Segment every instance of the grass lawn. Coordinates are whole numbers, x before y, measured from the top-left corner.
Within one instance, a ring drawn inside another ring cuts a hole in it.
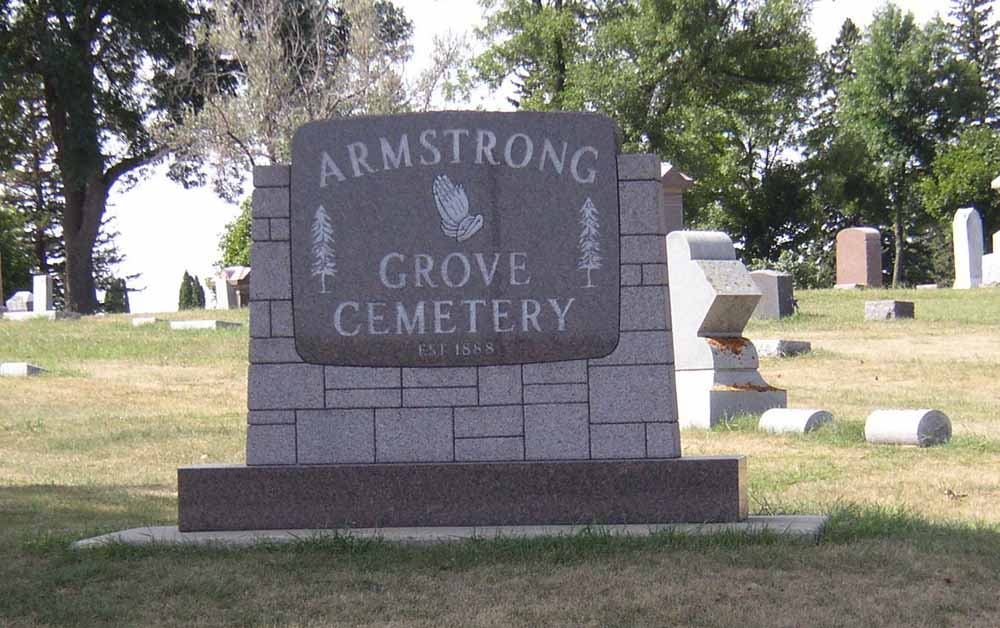
[[[789,320],[751,323],[746,336],[810,340],[815,351],[809,356],[761,362],[767,382],[788,389],[790,406],[829,409],[836,423],[807,436],[761,434],[745,419],[711,430],[682,432],[684,455],[747,454],[751,511],[758,513],[829,513],[833,517],[818,544],[733,535],[702,539],[663,535],[640,539],[609,538],[597,532],[569,539],[479,541],[435,547],[407,547],[345,538],[245,550],[111,547],[87,552],[70,552],[68,543],[97,533],[176,521],[176,467],[201,462],[243,462],[247,328],[173,333],[162,326],[133,328],[126,317],[112,316],[71,321],[0,322],[0,361],[28,361],[50,369],[46,375],[28,379],[0,378],[0,626],[326,626],[331,625],[448,626],[1000,626],[1000,288],[971,291],[804,291],[797,294],[801,311]],[[942,409],[953,421],[954,439],[945,446],[923,450],[864,444],[863,419],[874,408]],[[863,301],[883,298],[915,300],[916,321],[863,322]],[[246,323],[245,311],[203,314]]]

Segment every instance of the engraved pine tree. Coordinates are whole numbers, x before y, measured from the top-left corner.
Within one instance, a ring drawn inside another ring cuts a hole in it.
[[[585,270],[587,274],[587,284],[583,287],[588,288],[594,287],[591,275],[592,271],[602,269],[602,259],[599,241],[599,222],[598,211],[589,197],[580,209],[582,230],[579,237],[579,246],[581,254],[577,266],[578,270]]]
[[[337,273],[334,249],[334,237],[332,224],[329,215],[321,204],[315,213],[311,229],[313,261],[311,276],[319,276],[321,283],[321,293],[327,293],[327,277],[332,277]]]

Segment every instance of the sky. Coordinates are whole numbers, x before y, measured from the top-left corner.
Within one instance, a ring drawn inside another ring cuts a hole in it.
[[[141,277],[133,283],[143,291],[129,293],[132,312],[164,312],[176,310],[180,280],[185,270],[200,277],[213,276],[215,262],[220,256],[218,248],[219,236],[238,213],[238,208],[220,200],[207,188],[187,190],[165,178],[165,167],[158,167],[154,173],[129,191],[113,190],[108,209],[120,233],[118,243],[127,260],[118,268],[121,275],[140,273]],[[432,51],[434,35],[449,32],[471,34],[481,19],[478,4],[472,0],[394,0],[414,23],[413,45],[415,54],[407,67],[408,72],[417,73],[424,65],[421,61]],[[818,49],[822,52],[833,43],[844,20],[849,17],[861,28],[870,22],[872,13],[882,3],[862,0],[816,0],[813,5],[812,26]],[[922,24],[936,14],[947,15],[949,0],[897,0],[896,5],[913,13]],[[498,110],[504,109],[504,100],[482,95],[469,104],[471,108],[481,103]]]

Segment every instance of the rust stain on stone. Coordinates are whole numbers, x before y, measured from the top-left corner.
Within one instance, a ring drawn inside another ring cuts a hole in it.
[[[729,352],[735,355],[740,355],[744,349],[750,342],[748,339],[741,337],[707,337],[706,339],[709,345]]]

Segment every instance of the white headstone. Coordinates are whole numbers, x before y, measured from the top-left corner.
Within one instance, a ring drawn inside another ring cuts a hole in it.
[[[8,363],[0,363],[0,376],[9,377],[24,377],[37,375],[45,372],[45,369],[29,363],[21,362],[12,362]]]
[[[982,263],[983,251],[983,236],[982,223],[979,213],[973,208],[962,208],[956,212],[953,222],[953,230],[955,277],[954,289],[966,289],[978,287],[982,283],[983,273]]]
[[[7,300],[6,307],[10,312],[26,312],[32,310],[33,298],[32,293],[27,291],[18,291],[13,294],[10,299]]]
[[[917,409],[915,410],[875,410],[867,418],[864,429],[867,442],[874,444],[888,444],[913,445],[924,447],[943,443],[949,441],[952,431],[950,419],[941,411],[930,409]]]
[[[236,290],[235,286],[231,285],[227,279],[227,275],[224,271],[215,277],[215,285],[216,309],[221,309],[225,310],[232,309],[236,309],[238,305]]]
[[[737,260],[730,237],[720,232],[674,231],[667,236],[667,247],[670,302],[685,306],[672,308],[672,321],[679,423],[683,427],[707,428],[729,417],[743,413],[757,414],[774,407],[784,407],[787,403],[786,391],[769,386],[758,373],[759,359],[754,345],[741,334],[762,295],[743,263]]]
[[[33,311],[38,312],[45,312],[54,310],[53,291],[53,281],[51,276],[47,275],[33,275]]]
[[[207,329],[213,330],[227,328],[240,327],[241,323],[232,322],[217,320],[188,320],[184,321],[170,321],[170,328],[173,330],[191,330],[198,329],[202,330]]]
[[[803,433],[812,431],[824,424],[832,422],[833,418],[830,412],[824,410],[792,408],[774,408],[767,411],[761,416],[758,426],[759,430],[777,433],[789,432],[794,433]]]
[[[982,257],[983,273],[983,285],[1000,285],[1000,231],[993,234],[992,243],[992,252]]]

